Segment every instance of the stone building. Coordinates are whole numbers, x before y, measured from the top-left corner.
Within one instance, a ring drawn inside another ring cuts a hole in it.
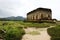
[[[51,20],[52,18],[52,13],[51,9],[45,8],[38,8],[28,13],[27,14],[27,20],[30,21],[36,21],[47,20]]]

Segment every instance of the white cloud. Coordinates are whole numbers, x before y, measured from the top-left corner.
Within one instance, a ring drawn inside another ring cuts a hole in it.
[[[2,12],[7,12],[2,14],[0,13],[1,18],[2,17],[4,17],[4,15],[7,16],[22,16],[26,17],[26,15],[28,12],[33,10],[39,7],[50,8],[52,9],[52,12],[53,16],[52,14],[53,18],[60,19],[60,10],[59,12],[60,8],[60,4],[59,6],[60,2],[60,0],[0,0],[0,10],[4,11]],[[10,15],[7,15],[8,14]]]

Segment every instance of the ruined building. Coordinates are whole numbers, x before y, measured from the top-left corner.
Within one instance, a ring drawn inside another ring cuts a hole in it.
[[[52,18],[52,10],[47,8],[38,8],[28,13],[27,14],[27,20],[30,21],[36,21],[47,20],[51,20]]]

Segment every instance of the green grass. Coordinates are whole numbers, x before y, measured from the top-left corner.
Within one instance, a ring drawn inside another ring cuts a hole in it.
[[[37,31],[31,31],[33,32],[29,32],[28,34],[34,35],[38,35],[41,34]]]
[[[4,39],[5,40],[20,40],[22,37],[24,33],[25,35],[25,31],[23,30],[23,26],[25,28],[30,27],[43,28],[53,26],[57,25],[56,24],[50,23],[37,23],[29,22],[17,21],[0,21],[0,30],[3,30],[7,33],[1,33],[0,31],[0,33]],[[35,35],[40,33],[38,32],[34,32],[34,31],[29,34],[31,34]]]
[[[18,22],[10,21],[0,21],[0,28],[1,32],[0,30],[0,36],[2,36],[3,40],[21,40],[22,36],[26,33],[25,32]],[[2,31],[3,31],[3,32],[2,33]]]
[[[20,24],[23,25],[25,26],[23,27],[31,27],[42,28],[53,26],[57,25],[55,24],[57,23],[37,23],[29,22],[25,22],[21,21]]]
[[[60,25],[55,26],[57,27],[50,28],[48,29],[48,33],[51,37],[51,40],[60,40]]]

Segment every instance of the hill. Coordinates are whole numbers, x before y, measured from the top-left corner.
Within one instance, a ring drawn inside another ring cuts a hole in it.
[[[1,21],[10,20],[24,20],[25,18],[21,16],[16,16],[18,17],[10,16],[12,17],[0,18]]]

